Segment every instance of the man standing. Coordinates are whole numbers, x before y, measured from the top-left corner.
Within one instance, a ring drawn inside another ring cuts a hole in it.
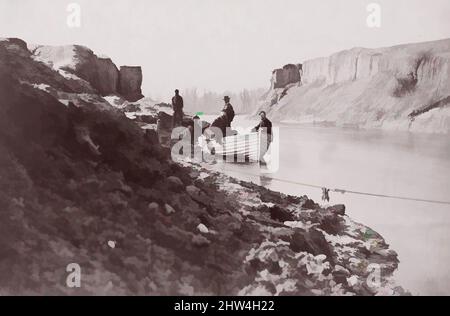
[[[262,132],[266,133],[271,136],[269,137],[271,140],[272,132],[272,122],[268,119],[267,118],[266,113],[265,111],[261,111],[259,114],[260,118],[260,122],[259,123],[253,130],[253,131],[257,132],[261,129]]]
[[[260,131],[261,133],[260,144],[260,162],[261,164],[265,164],[265,162],[263,158],[264,156],[267,152],[269,148],[272,141],[272,123],[266,116],[266,112],[264,111],[259,112],[260,117],[260,121],[258,125],[251,131],[256,132]]]
[[[175,95],[172,99],[172,105],[174,113],[173,116],[173,127],[181,126],[182,125],[183,117],[183,108],[184,104],[183,103],[183,98],[179,95],[179,91],[177,88],[175,91]]]
[[[227,127],[231,127],[231,123],[233,120],[235,116],[235,113],[233,107],[230,103],[230,98],[229,96],[225,96],[224,99],[225,104],[222,110],[223,112],[224,110],[226,114],[228,119]]]

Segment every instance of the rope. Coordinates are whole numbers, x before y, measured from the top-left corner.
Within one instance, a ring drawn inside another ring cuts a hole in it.
[[[331,190],[333,192],[344,194],[346,193],[351,194],[368,196],[392,199],[411,201],[419,202],[432,203],[437,204],[450,205],[450,201],[443,201],[428,199],[424,199],[393,195],[381,194],[349,190],[336,188]],[[269,177],[265,175],[259,174],[260,175],[247,172],[236,171],[232,170],[227,170],[238,174],[242,174],[251,176],[255,177],[259,177],[263,176],[264,177],[275,181],[297,185],[301,186],[315,188],[321,190],[326,187],[317,185],[305,183],[273,177]]]

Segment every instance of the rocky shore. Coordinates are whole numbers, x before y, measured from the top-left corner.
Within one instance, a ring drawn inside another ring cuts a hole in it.
[[[169,149],[161,145],[153,126],[157,117],[170,117],[164,105],[156,105],[145,99],[138,102],[127,100],[130,90],[139,91],[135,78],[111,95],[105,96],[100,90],[114,88],[116,84],[103,86],[82,77],[75,66],[70,74],[58,67],[58,59],[51,63],[38,58],[25,42],[15,39],[2,39],[0,46],[0,294],[95,295],[394,295],[406,294],[391,278],[398,264],[397,256],[380,235],[363,225],[354,222],[347,216],[343,205],[324,208],[306,197],[289,196],[203,169],[200,165],[187,162],[181,164],[171,161]],[[71,262],[81,266],[81,288],[67,287],[67,267]],[[127,72],[126,78],[134,76],[135,71]],[[61,56],[49,50],[48,56]],[[139,117],[145,107],[146,117]]]

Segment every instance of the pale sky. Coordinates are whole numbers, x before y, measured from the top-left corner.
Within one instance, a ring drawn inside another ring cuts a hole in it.
[[[377,47],[441,39],[450,37],[450,0],[207,0],[0,0],[0,37],[19,37],[30,43],[58,45],[69,44],[80,44],[90,47],[95,53],[109,55],[117,65],[139,65],[143,67],[144,76],[143,93],[158,98],[169,96],[175,88],[183,89],[195,87],[220,92],[227,90],[236,91],[246,88],[268,87],[271,71],[288,63],[300,63],[304,60],[328,55],[337,51],[354,47]],[[365,22],[369,14],[365,9],[372,1],[381,5],[381,28],[369,28]],[[71,28],[67,26],[67,5],[73,1],[81,5],[81,28]]]

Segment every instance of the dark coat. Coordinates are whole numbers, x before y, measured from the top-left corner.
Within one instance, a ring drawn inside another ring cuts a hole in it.
[[[226,130],[228,126],[229,122],[228,118],[224,116],[219,116],[221,117],[216,118],[211,125],[211,127],[215,127],[220,129],[223,137],[226,137]]]
[[[272,123],[269,119],[265,118],[266,119],[261,120],[259,124],[252,130],[257,131],[259,131],[260,129],[264,129],[262,130],[268,133],[266,134],[272,135]]]
[[[182,113],[184,105],[183,99],[182,97],[178,95],[179,96],[174,96],[172,99],[172,105],[174,112],[181,113]]]
[[[223,110],[224,111],[226,112],[228,120],[227,126],[230,127],[233,120],[235,116],[235,113],[233,107],[230,103],[228,103],[224,105]]]

